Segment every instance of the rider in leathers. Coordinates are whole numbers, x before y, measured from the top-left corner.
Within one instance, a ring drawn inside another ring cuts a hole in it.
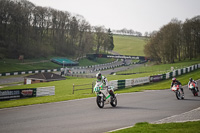
[[[115,95],[113,91],[108,91],[108,85],[108,81],[106,77],[102,76],[102,74],[100,72],[96,74],[97,81],[95,82],[102,82],[105,87],[107,91],[108,92],[109,92],[110,95],[114,97],[112,98],[115,98]]]
[[[172,78],[171,88],[174,84],[180,85],[179,86],[179,87],[181,90],[184,98],[184,92],[180,81],[176,80],[176,78]]]
[[[199,92],[198,85],[197,87],[197,83],[198,82],[194,81],[191,77],[188,83],[188,89],[191,82],[192,83],[193,82],[194,83],[197,90],[197,92]]]

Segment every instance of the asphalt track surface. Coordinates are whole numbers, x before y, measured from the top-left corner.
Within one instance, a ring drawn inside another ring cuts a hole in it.
[[[164,90],[148,91],[131,93],[121,94],[117,95],[118,103],[117,107],[113,108],[108,104],[102,109],[98,108],[96,104],[95,98],[89,98],[77,100],[66,101],[54,103],[42,104],[27,106],[18,107],[12,108],[0,109],[0,132],[3,133],[100,133],[109,131],[133,125],[139,122],[152,122],[160,120],[171,116],[180,114],[200,107],[200,97],[194,97],[190,91],[184,85],[185,96],[185,100],[177,100],[174,93],[170,90]]]

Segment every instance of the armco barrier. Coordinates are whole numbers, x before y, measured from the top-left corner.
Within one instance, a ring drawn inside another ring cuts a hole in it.
[[[139,85],[152,82],[155,82],[171,78],[187,73],[195,70],[199,68],[200,68],[200,64],[195,64],[197,65],[194,65],[181,69],[174,70],[174,71],[163,74],[156,75],[148,77],[144,77],[132,79],[120,80],[113,80],[109,82],[110,87],[111,86],[115,86],[114,87],[115,90],[120,89],[126,88],[128,87],[132,87],[136,85]]]
[[[0,73],[0,76],[4,76],[17,75],[29,74],[33,73],[37,73],[50,72],[54,72],[59,71],[62,69],[60,68],[56,69],[52,69],[40,70],[26,71],[15,72],[7,73]]]
[[[118,80],[117,85],[118,85],[118,89],[126,88],[125,87],[125,80]]]
[[[113,80],[109,82],[109,85],[114,87],[115,90],[120,89],[121,89],[134,86],[137,85],[148,83],[150,82],[150,77],[142,77],[140,78],[131,79],[121,80]]]
[[[165,74],[163,74],[163,79],[167,79],[175,77],[183,74],[188,73],[197,69],[200,68],[200,64],[195,64],[197,65],[193,65],[185,68],[175,70],[171,72],[169,72]]]

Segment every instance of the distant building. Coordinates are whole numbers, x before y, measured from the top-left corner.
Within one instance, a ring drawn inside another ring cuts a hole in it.
[[[61,80],[65,80],[66,78],[60,75],[54,73],[48,72],[44,72],[46,73],[39,73],[32,75],[24,77],[24,84],[31,84],[45,82],[56,81]]]

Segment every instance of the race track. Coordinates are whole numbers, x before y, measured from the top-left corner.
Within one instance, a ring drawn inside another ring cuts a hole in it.
[[[149,91],[132,93],[122,94],[118,95],[118,104],[116,108],[111,107],[110,105],[105,105],[104,109],[99,109],[96,104],[95,98],[91,98],[76,100],[53,103],[43,104],[11,108],[3,109],[0,110],[0,132],[3,133],[100,133],[125,127],[134,125],[135,123],[142,122],[152,122],[174,115],[180,114],[191,110],[200,107],[200,97],[194,97],[190,91],[184,86],[185,94],[185,100],[177,100],[174,93],[168,89],[168,90]]]

